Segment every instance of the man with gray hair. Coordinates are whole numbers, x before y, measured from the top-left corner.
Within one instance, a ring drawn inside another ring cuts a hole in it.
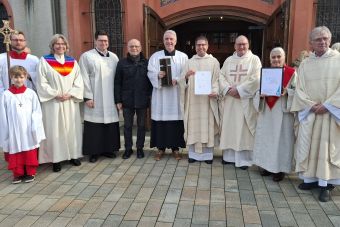
[[[163,39],[165,49],[155,53],[150,57],[148,67],[148,76],[153,87],[151,109],[151,117],[152,121],[151,126],[151,136],[150,147],[157,147],[158,151],[155,157],[155,160],[160,160],[164,154],[166,148],[171,148],[175,159],[180,161],[179,147],[185,147],[185,144],[183,136],[184,132],[183,118],[180,107],[180,89],[178,84],[184,65],[188,59],[187,55],[175,49],[177,38],[175,31],[171,30],[167,30],[164,34]],[[171,75],[171,80],[169,84],[162,83],[164,77]]]
[[[310,35],[310,43],[314,52],[309,57],[302,62],[298,70],[297,84],[296,91],[291,110],[298,112],[299,125],[296,146],[296,171],[304,182],[299,185],[299,189],[304,190],[320,187],[319,201],[325,202],[330,200],[330,190],[334,188],[333,184],[340,185],[340,90],[340,54],[336,51],[329,48],[331,41],[331,33],[328,28],[324,26],[320,26],[313,29]]]

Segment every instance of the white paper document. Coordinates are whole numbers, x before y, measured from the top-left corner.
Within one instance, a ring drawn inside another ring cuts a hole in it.
[[[212,75],[210,71],[196,71],[195,74],[195,95],[207,95],[211,94],[211,81]]]
[[[281,96],[282,89],[283,69],[284,68],[262,68],[261,73],[261,77],[260,94],[266,95],[269,96]]]

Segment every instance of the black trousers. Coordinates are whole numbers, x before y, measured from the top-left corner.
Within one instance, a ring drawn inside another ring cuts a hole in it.
[[[125,149],[128,150],[132,149],[133,142],[132,139],[132,131],[134,115],[136,114],[137,116],[137,138],[136,145],[137,149],[143,149],[145,140],[145,126],[146,108],[123,108],[124,126],[124,131]]]

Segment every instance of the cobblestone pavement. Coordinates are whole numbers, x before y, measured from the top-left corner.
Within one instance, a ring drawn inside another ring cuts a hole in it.
[[[148,150],[144,159],[136,159],[135,152],[130,159],[122,160],[120,151],[119,157],[115,159],[101,158],[95,163],[90,163],[84,158],[81,166],[75,167],[65,162],[61,172],[57,173],[52,172],[51,165],[40,165],[35,182],[29,183],[11,184],[12,177],[7,168],[1,151],[0,166],[0,226],[92,226],[160,226],[164,227],[171,226],[277,226],[340,226],[340,186],[332,191],[332,201],[325,203],[319,203],[317,199],[318,191],[301,191],[296,187],[300,182],[294,174],[279,183],[273,182],[270,177],[261,177],[255,166],[245,171],[236,168],[232,165],[221,165],[221,157],[216,157],[213,164],[199,163],[188,164],[186,154],[183,160],[177,161],[169,153],[159,162],[154,161],[152,151]]]

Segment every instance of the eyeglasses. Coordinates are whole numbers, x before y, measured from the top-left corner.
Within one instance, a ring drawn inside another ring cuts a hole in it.
[[[129,46],[129,48],[137,48],[141,47],[136,45],[133,45]]]
[[[27,40],[23,39],[11,39],[11,41],[18,42],[25,42]]]
[[[54,43],[54,45],[61,46],[66,46],[66,43]]]

